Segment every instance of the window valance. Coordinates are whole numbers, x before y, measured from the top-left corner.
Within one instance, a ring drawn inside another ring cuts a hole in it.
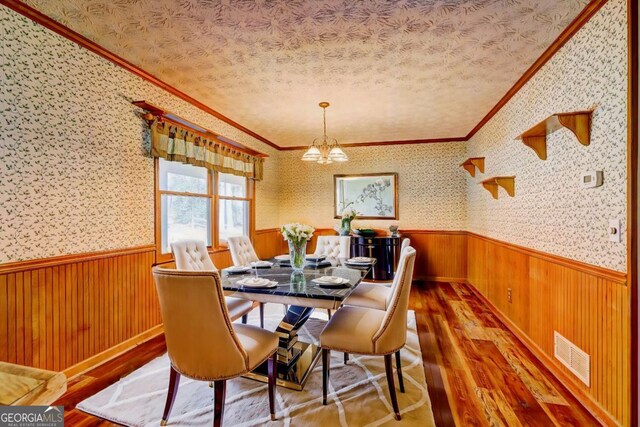
[[[156,119],[150,124],[151,132],[151,152],[154,157],[159,157],[169,160],[205,167],[214,171],[242,176],[261,181],[263,177],[263,158],[255,156],[236,150],[213,139],[204,137],[178,125]]]

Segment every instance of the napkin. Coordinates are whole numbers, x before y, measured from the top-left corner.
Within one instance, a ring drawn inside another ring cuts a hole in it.
[[[242,285],[251,286],[255,287],[264,286],[271,284],[271,281],[265,278],[255,277],[250,277],[238,281],[237,283],[241,284]]]
[[[270,267],[274,264],[273,263],[266,261],[257,261],[251,263],[251,266],[256,267]]]

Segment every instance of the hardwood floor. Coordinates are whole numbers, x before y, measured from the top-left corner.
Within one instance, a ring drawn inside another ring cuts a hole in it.
[[[416,314],[426,376],[435,419],[438,426],[496,426],[507,425],[564,426],[569,425],[584,426],[600,425],[555,378],[537,360],[493,314],[466,284],[435,283],[429,282],[413,288],[411,304]]]
[[[426,282],[413,287],[410,306],[415,310],[426,378],[437,426],[495,426],[505,425],[568,426],[600,425],[506,328],[474,294],[467,285]],[[158,337],[95,369],[71,381],[67,392],[56,404],[65,406],[65,425],[104,426],[112,424],[74,409],[77,403],[111,384],[164,352],[166,348],[163,337]]]

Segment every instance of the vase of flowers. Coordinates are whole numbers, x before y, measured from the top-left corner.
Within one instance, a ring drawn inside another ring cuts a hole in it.
[[[315,231],[313,227],[304,224],[296,223],[282,225],[281,231],[284,238],[288,243],[290,260],[291,266],[294,271],[302,271],[304,267],[306,255],[306,247],[307,243]]]
[[[346,207],[342,212],[342,216],[341,223],[340,227],[338,231],[340,236],[346,236],[350,235],[351,229],[351,222],[357,217],[357,212],[352,207]]]

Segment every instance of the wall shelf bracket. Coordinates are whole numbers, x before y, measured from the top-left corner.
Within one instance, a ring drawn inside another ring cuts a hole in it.
[[[475,177],[476,168],[481,172],[479,173],[484,173],[484,163],[485,157],[471,157],[464,161],[460,166],[467,170],[472,177]]]
[[[489,191],[494,199],[498,199],[499,187],[503,187],[510,197],[515,197],[515,176],[499,176],[497,177],[492,177],[488,179],[481,181],[481,183],[485,189]]]
[[[523,133],[516,138],[520,140],[527,146],[533,149],[541,160],[547,160],[547,135],[552,133],[563,127],[569,129],[575,136],[582,145],[587,146],[590,144],[590,132],[591,118],[593,110],[582,111],[553,114]]]

